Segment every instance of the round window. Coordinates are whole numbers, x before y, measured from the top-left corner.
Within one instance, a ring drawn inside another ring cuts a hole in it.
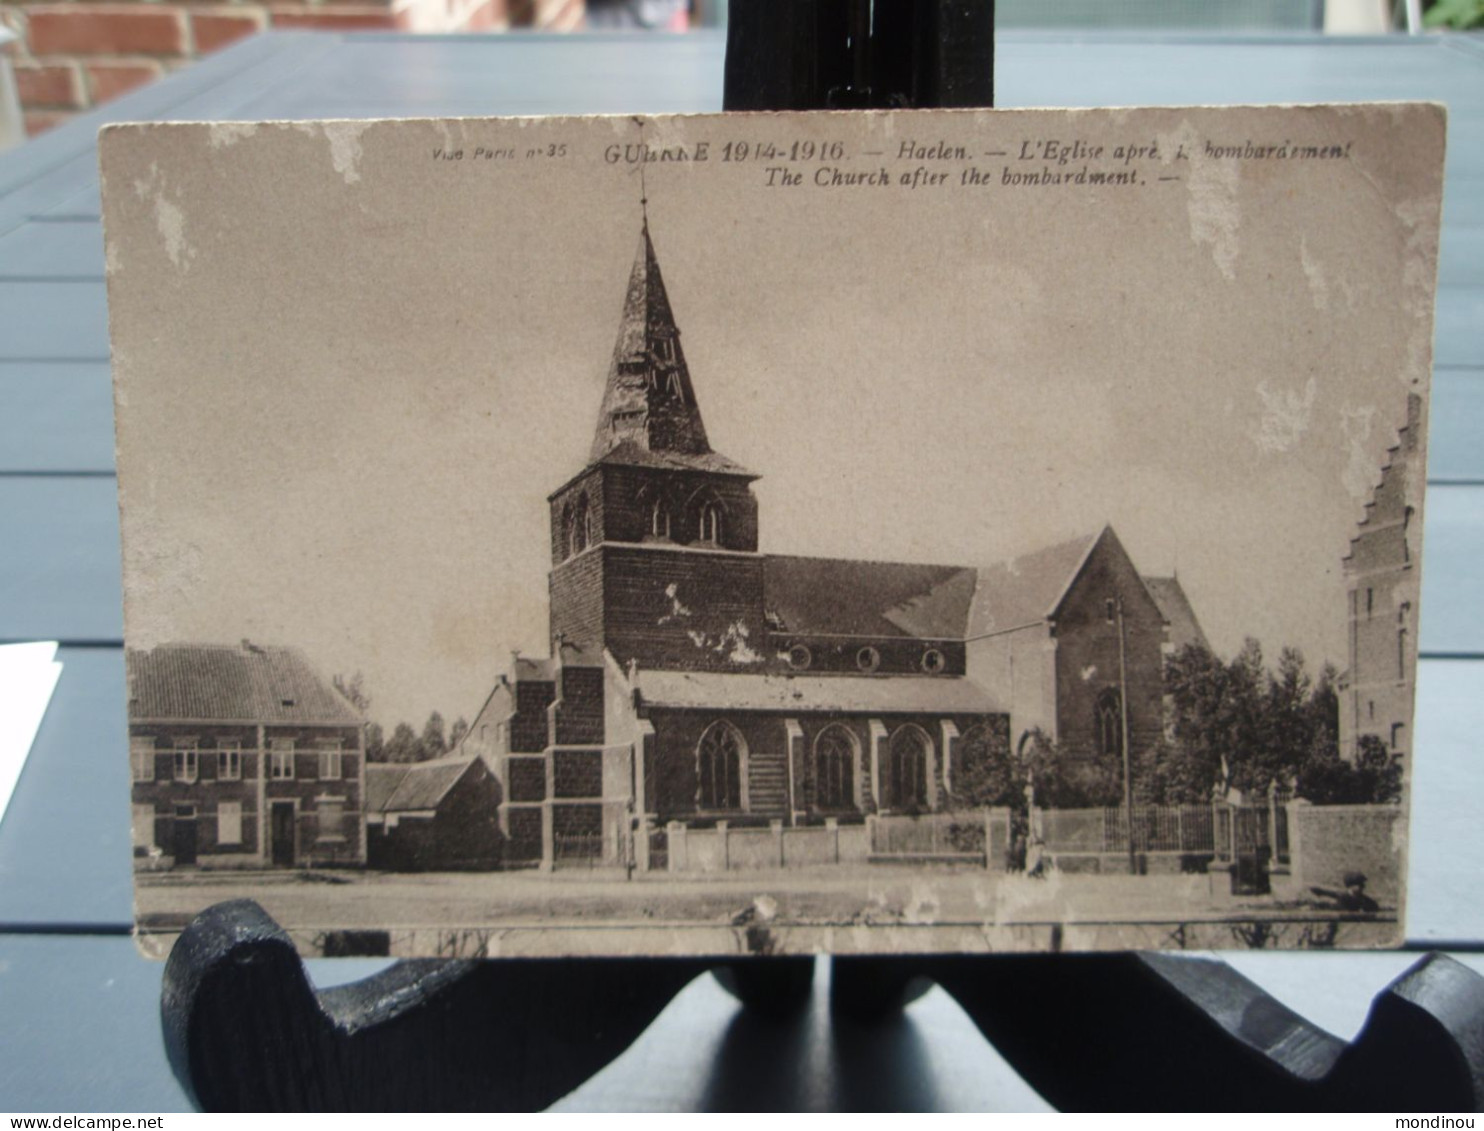
[[[879,667],[881,657],[877,649],[871,646],[865,646],[858,651],[856,659],[858,668],[865,672],[873,672]]]
[[[804,670],[809,668],[812,662],[812,653],[808,647],[800,643],[790,648],[787,654],[787,660],[790,666],[797,670]]]
[[[924,671],[933,674],[941,673],[945,669],[947,664],[945,655],[939,649],[929,649],[922,655],[921,666]]]

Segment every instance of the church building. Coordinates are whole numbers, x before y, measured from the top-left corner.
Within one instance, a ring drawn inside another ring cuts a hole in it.
[[[848,824],[872,814],[917,814],[954,808],[955,786],[976,763],[1011,757],[1033,727],[1047,734],[1070,757],[1121,757],[1124,743],[1146,746],[1161,735],[1163,655],[1185,639],[1204,639],[1176,579],[1142,579],[1112,528],[989,568],[764,554],[754,472],[711,448],[646,221],[629,281],[594,440],[585,466],[550,495],[550,658],[516,657],[472,723],[460,754],[480,756],[496,770],[506,861],[552,864],[568,856],[647,867],[660,830],[676,821],[690,827]]]

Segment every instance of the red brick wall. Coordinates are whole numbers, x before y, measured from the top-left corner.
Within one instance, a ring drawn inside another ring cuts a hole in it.
[[[569,31],[581,26],[586,0],[288,0],[192,2],[181,0],[84,0],[80,2],[36,3],[0,0],[0,22],[16,31],[20,41],[9,48],[28,133],[34,135],[225,46],[267,28],[435,32],[503,30],[514,26]]]

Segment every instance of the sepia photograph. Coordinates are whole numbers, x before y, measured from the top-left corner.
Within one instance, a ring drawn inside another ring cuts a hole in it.
[[[136,932],[141,951],[160,958],[198,912],[227,899],[257,900],[306,955],[499,956],[816,954],[1398,946],[1403,938],[1426,433],[1445,125],[1437,105],[1325,106],[110,125],[100,138],[123,554]]]

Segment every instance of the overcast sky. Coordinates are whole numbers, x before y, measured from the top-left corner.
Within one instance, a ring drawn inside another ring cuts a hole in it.
[[[1215,648],[1229,654],[1250,633],[1274,656],[1285,642],[1344,666],[1342,554],[1428,357],[1418,306],[1431,279],[1428,134],[1383,114],[1246,122],[1170,110],[1147,122],[1101,113],[1077,121],[1081,137],[1235,138],[1277,132],[1354,139],[1353,162],[1258,168],[1211,160],[1176,167],[1182,180],[1123,190],[765,189],[761,165],[649,165],[650,227],[713,447],[755,471],[766,552],[982,565],[1111,523],[1144,574],[1178,573]],[[380,722],[473,715],[514,649],[546,653],[547,494],[584,465],[640,229],[638,174],[602,160],[607,143],[638,140],[638,126],[621,117],[585,124],[404,124],[373,127],[145,130],[104,143],[130,642],[249,639],[302,646],[325,674],[361,671]],[[877,119],[864,135],[838,116],[811,122],[812,136],[894,151],[903,136],[962,140],[977,154],[1068,126],[1009,112],[987,120]],[[692,119],[647,127],[651,142],[677,145],[787,127]],[[565,145],[566,158],[477,163],[471,149]],[[433,159],[437,147],[467,150],[463,162]]]

